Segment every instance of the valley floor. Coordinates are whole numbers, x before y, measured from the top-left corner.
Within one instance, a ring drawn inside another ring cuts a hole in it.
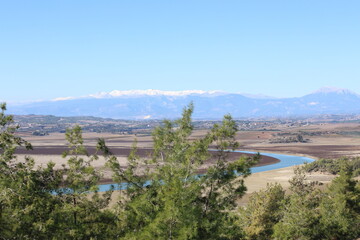
[[[240,150],[278,153],[291,155],[306,156],[316,159],[325,158],[336,158],[344,156],[360,156],[360,124],[356,123],[340,123],[336,124],[315,124],[307,126],[297,127],[290,127],[283,125],[264,131],[240,131],[237,135],[237,139],[240,143]],[[84,144],[89,147],[90,153],[94,153],[94,147],[98,138],[104,138],[109,146],[117,156],[122,165],[126,166],[126,157],[129,153],[135,137],[139,148],[139,154],[144,157],[150,153],[152,146],[151,135],[121,135],[106,133],[83,133]],[[37,165],[45,164],[50,160],[54,161],[59,168],[66,160],[61,157],[61,153],[66,149],[65,137],[63,133],[53,133],[47,136],[34,136],[25,133],[21,136],[33,144],[35,150],[31,152],[18,151],[19,159],[23,158],[25,154],[34,157]],[[247,178],[245,183],[248,189],[247,194],[242,198],[241,202],[245,204],[252,192],[257,191],[265,187],[269,183],[279,183],[286,188],[289,186],[288,180],[294,175],[293,171],[294,167],[289,167],[253,174]],[[295,134],[301,132],[305,132],[312,136],[305,136],[310,140],[305,143],[281,143],[273,144],[268,141],[278,133],[284,133]],[[332,180],[334,176],[321,173],[309,174],[309,180],[319,181],[326,184]],[[277,162],[277,159],[263,158],[260,164],[272,164]],[[96,168],[103,168],[105,160],[101,158],[93,163]],[[104,168],[104,177],[103,182],[111,182],[110,177],[111,173]],[[194,139],[205,134],[206,130],[196,130],[192,136]],[[208,161],[198,170],[203,173],[212,161]],[[234,160],[241,154],[234,154],[229,157]]]

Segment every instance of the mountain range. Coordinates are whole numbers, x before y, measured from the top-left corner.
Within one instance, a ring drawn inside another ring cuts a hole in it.
[[[8,104],[9,113],[19,115],[26,115],[30,114],[41,115],[70,116],[89,116],[120,119],[151,119],[174,118],[179,117],[183,108],[191,102],[194,103],[195,109],[193,117],[196,119],[219,119],[225,114],[229,113],[235,118],[264,117],[283,117],[306,116],[326,114],[360,114],[360,95],[349,90],[345,89],[339,89],[326,87],[304,96],[291,98],[275,98],[262,95],[250,95],[246,94],[230,93],[219,91],[203,91],[199,90],[177,91],[143,90],[103,92],[82,97],[75,97],[59,98],[48,101],[18,104]]]

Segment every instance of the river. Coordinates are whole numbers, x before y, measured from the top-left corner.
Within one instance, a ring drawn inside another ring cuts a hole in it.
[[[276,158],[280,160],[280,162],[263,166],[253,167],[251,168],[251,172],[254,173],[262,172],[272,170],[288,167],[298,165],[315,161],[314,159],[306,157],[301,156],[289,155],[270,153],[260,153],[261,155],[268,156]],[[114,186],[116,190],[121,190],[126,189],[127,185],[126,183],[121,183],[123,184],[105,184],[99,185],[99,192],[103,192],[108,190],[113,186]],[[258,152],[240,151],[234,151],[237,152],[255,154]]]

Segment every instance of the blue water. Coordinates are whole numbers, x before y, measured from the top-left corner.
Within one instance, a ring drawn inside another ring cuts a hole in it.
[[[280,160],[281,161],[277,163],[264,166],[254,167],[251,168],[251,172],[254,173],[272,170],[283,168],[291,166],[300,165],[305,163],[309,163],[314,161],[316,160],[307,157],[295,156],[291,155],[287,155],[270,153],[259,153],[262,155],[276,158]],[[247,153],[256,154],[256,152],[240,151],[234,151],[236,152],[240,152]]]
[[[281,161],[277,163],[264,166],[254,167],[251,168],[251,172],[254,173],[262,172],[272,170],[298,165],[315,161],[316,160],[306,157],[288,155],[269,153],[259,153],[262,155],[276,158],[280,160]],[[121,190],[126,189],[128,184],[126,183],[123,183],[119,184],[105,184],[99,185],[99,192],[102,192],[110,190],[112,186],[117,190]],[[255,154],[258,152],[240,151],[234,151],[237,152]],[[146,185],[150,184],[150,180],[144,184]]]

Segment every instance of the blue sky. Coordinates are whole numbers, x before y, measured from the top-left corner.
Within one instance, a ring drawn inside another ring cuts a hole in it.
[[[180,90],[196,89],[263,94],[279,97],[302,96],[323,86],[347,88],[360,93],[360,1],[305,0],[301,1],[213,1],[209,0],[185,1],[128,0],[104,1],[86,0],[0,1],[0,100],[14,102],[72,96],[81,96],[102,91],[141,89]]]

